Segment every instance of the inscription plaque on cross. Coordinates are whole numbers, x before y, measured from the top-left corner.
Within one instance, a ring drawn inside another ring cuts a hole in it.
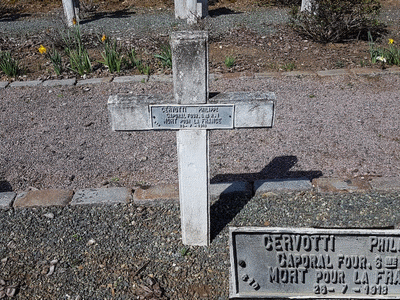
[[[209,98],[208,85],[208,33],[203,31],[184,31],[171,33],[171,41],[174,91],[172,95],[133,95],[129,94],[109,96],[108,105],[111,117],[112,131],[156,130],[177,130],[178,173],[179,177],[179,191],[181,218],[182,242],[187,245],[197,245],[208,246],[210,241],[209,183],[209,131],[220,129],[249,128],[258,128],[273,127],[275,94],[271,92],[267,93],[258,93],[241,92],[221,93]]]

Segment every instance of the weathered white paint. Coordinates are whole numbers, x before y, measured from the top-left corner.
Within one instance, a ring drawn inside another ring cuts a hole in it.
[[[208,130],[179,130],[177,134],[178,165],[179,181],[179,190],[182,236],[182,244],[206,246],[209,244],[209,238],[210,234],[209,230],[210,224],[209,220],[210,216],[209,211],[209,179],[208,168],[209,146]]]
[[[63,5],[64,9],[65,17],[66,17],[67,25],[70,27],[78,23],[79,21],[79,0],[62,0]]]

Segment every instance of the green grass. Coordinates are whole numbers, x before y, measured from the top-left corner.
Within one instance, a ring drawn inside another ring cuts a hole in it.
[[[92,67],[88,53],[83,43],[80,29],[79,25],[73,27],[68,30],[66,35],[62,35],[63,40],[65,45],[65,51],[70,61],[70,69],[75,72],[82,76],[82,75],[87,74],[92,72]]]
[[[235,65],[236,59],[234,57],[230,56],[228,56],[227,58],[226,56],[224,63],[227,68],[231,68]]]
[[[164,67],[168,68],[172,68],[172,53],[171,48],[169,44],[161,46],[161,53],[159,54],[154,55],[154,57],[160,60],[163,66]]]
[[[104,50],[102,54],[101,54],[103,58],[103,61],[99,62],[105,65],[106,65],[111,73],[118,72],[120,73],[123,60],[121,55],[120,50],[117,44],[117,41],[113,41],[107,38],[104,42]]]
[[[15,77],[20,74],[22,70],[21,70],[19,61],[17,59],[13,58],[10,52],[4,52],[0,51],[0,69],[9,77]]]

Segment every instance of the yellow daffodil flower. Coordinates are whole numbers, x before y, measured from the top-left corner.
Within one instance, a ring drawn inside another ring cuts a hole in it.
[[[42,45],[40,45],[40,47],[38,49],[41,55],[42,54],[46,54],[47,53],[47,49]]]
[[[73,25],[76,25],[77,23],[76,17],[75,19],[74,17],[72,21]]]
[[[107,38],[105,34],[104,33],[101,39],[102,42],[104,42]]]
[[[388,43],[391,44],[395,43],[394,42],[394,40],[393,39],[389,39]]]

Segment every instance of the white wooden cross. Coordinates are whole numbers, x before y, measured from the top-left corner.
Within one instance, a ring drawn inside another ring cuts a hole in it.
[[[227,93],[221,93],[209,99],[208,86],[208,37],[207,32],[201,31],[174,32],[171,37],[171,46],[173,57],[173,73],[174,91],[173,95],[117,95],[109,97],[108,106],[111,117],[112,129],[116,131],[151,130],[177,130],[177,139],[180,207],[181,215],[182,240],[185,245],[209,245],[210,239],[209,184],[209,130],[214,129],[255,128],[272,127],[274,118],[274,111],[275,93],[249,93],[245,92]]]

